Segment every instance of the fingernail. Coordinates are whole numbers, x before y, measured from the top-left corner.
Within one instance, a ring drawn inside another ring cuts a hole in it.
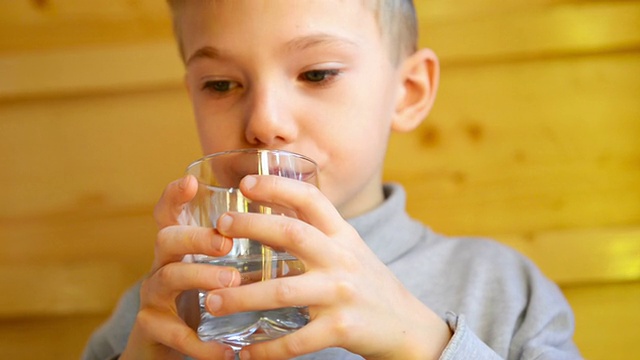
[[[206,303],[208,312],[215,312],[219,310],[221,308],[222,304],[222,299],[219,295],[215,295],[211,294],[212,295],[208,295],[206,300],[207,304]]]
[[[255,176],[246,176],[242,181],[245,188],[250,190],[251,189],[254,187],[257,182],[257,180]]]
[[[181,180],[178,185],[181,190],[185,190],[188,184],[189,180],[189,176],[187,175],[181,179]]]
[[[220,284],[221,284],[226,287],[230,287],[232,284],[235,277],[235,272],[233,271],[223,270],[218,273],[218,277]]]
[[[248,351],[246,350],[242,350],[239,355],[240,359],[243,360],[248,360],[250,359],[250,355]]]
[[[229,215],[228,214],[224,214],[219,218],[218,223],[218,229],[223,231],[228,230],[229,230],[233,222],[233,218]]]

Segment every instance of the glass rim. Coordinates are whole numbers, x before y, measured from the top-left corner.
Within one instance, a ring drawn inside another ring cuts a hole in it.
[[[190,170],[199,165],[206,162],[210,159],[226,155],[239,154],[259,154],[266,153],[281,154],[289,156],[303,160],[313,164],[317,171],[318,163],[317,165],[316,161],[307,156],[294,152],[286,150],[277,149],[244,148],[246,149],[236,149],[217,152],[206,155],[202,157],[191,162],[187,167],[185,171],[187,173],[191,173]]]

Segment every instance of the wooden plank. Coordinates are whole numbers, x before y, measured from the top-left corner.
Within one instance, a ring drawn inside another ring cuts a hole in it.
[[[154,205],[167,183],[182,176],[186,165],[201,154],[199,148],[189,103],[183,89],[160,90],[146,93],[126,93],[95,97],[25,101],[0,104],[0,162],[5,170],[0,178],[0,218],[11,219],[54,213],[85,212],[94,209],[113,209],[148,207]]]
[[[0,100],[4,100],[24,97],[78,95],[94,92],[107,92],[126,91],[131,89],[167,87],[180,88],[184,71],[175,44],[171,41],[127,45],[92,47],[41,52],[19,53],[0,57],[0,93]]]
[[[157,228],[151,214],[152,209],[149,208],[139,214],[131,213],[111,214],[104,212],[69,214],[65,216],[45,216],[24,221],[8,221],[0,224],[0,261],[5,266],[32,264],[46,266],[57,266],[62,263],[77,264],[94,261],[100,263],[116,263],[123,267],[123,281],[132,282],[147,272],[151,265]]]
[[[639,169],[636,165],[640,152],[637,136],[640,132],[639,82],[635,81],[640,57],[637,53],[575,59],[461,69],[446,73],[434,113],[415,133],[392,138],[387,165],[387,178],[402,181],[410,192],[409,208],[412,213],[438,230],[451,233],[493,234],[532,232],[540,229],[637,224],[639,217]],[[0,161],[7,170],[0,179],[0,218],[14,219],[52,213],[79,213],[103,208],[114,209],[149,207],[154,204],[166,183],[180,176],[185,164],[200,154],[188,102],[182,89],[169,89],[146,93],[0,103]]]
[[[596,360],[606,360],[612,358],[631,358],[637,353],[638,335],[632,328],[624,330],[624,326],[633,326],[640,321],[637,304],[640,299],[640,285],[636,283],[615,284],[564,288],[563,291],[574,309],[577,325],[575,340],[585,358]],[[3,320],[0,324],[0,352],[9,358],[18,360],[43,359],[69,359],[78,358],[86,340],[92,332],[104,319],[104,315],[88,316]]]
[[[7,1],[0,3],[0,21],[5,24],[22,24],[27,25],[37,23],[44,23],[48,22],[55,23],[68,22],[80,19],[89,19],[93,21],[123,21],[148,18],[167,18],[168,7],[162,2],[155,0],[95,0],[88,2],[81,0],[49,0],[45,1]]]
[[[538,62],[491,65],[445,71],[434,111],[421,127],[412,133],[393,136],[389,148],[384,177],[404,183],[409,194],[408,206],[410,213],[442,232],[454,234],[474,234],[527,233],[543,229],[559,229],[630,225],[640,223],[640,141],[640,104],[637,100],[640,90],[640,53],[634,53]]]
[[[637,325],[640,321],[640,282],[594,285],[563,288],[564,293],[573,308],[576,320],[576,326],[575,341],[585,358],[592,360],[627,359],[636,358],[640,348],[640,336],[637,330]]]
[[[562,288],[576,315],[577,326],[575,340],[584,357],[595,360],[606,360],[612,358],[631,358],[637,353],[638,335],[633,328],[626,329],[625,325],[631,327],[640,322],[640,314],[637,305],[640,300],[640,283],[629,283],[590,285]],[[85,316],[47,317],[32,319],[13,319],[0,321],[0,352],[5,356],[17,360],[44,359],[67,359],[78,358],[86,340],[96,327],[105,319],[105,315]]]
[[[103,313],[114,306],[120,294],[131,283],[124,283],[124,269],[116,263],[107,263],[92,259],[82,263],[43,265],[37,263],[4,265],[0,266],[0,281],[4,294],[0,299],[0,318],[32,316],[42,316],[96,313]]]
[[[571,287],[562,289],[575,312],[577,324],[575,340],[585,358],[596,360],[621,359],[632,358],[638,351],[638,335],[633,327],[640,321],[640,313],[637,305],[640,300],[640,283],[632,283]],[[78,359],[86,341],[95,328],[105,319],[105,315],[89,316],[47,317],[32,319],[20,319],[4,320],[0,322],[0,351],[5,357],[17,360]]]
[[[84,346],[90,335],[106,318],[105,314],[91,316],[47,317],[41,317],[29,319],[12,319],[0,321],[0,352],[5,358],[17,360],[31,360],[36,359],[40,360],[79,359]]]
[[[146,28],[145,19],[151,18],[169,28],[168,16],[152,5],[142,6],[141,14],[136,13],[137,9],[130,10],[133,14],[119,8],[132,5],[119,2],[112,14],[108,10],[101,19],[99,13],[89,12],[86,17],[71,16],[46,26],[35,20],[24,21],[14,28],[0,29],[4,33],[21,33],[22,37],[5,37],[0,40],[0,90],[0,100],[42,95],[53,96],[85,94],[89,91],[110,92],[120,88],[152,89],[158,86],[179,86],[182,80],[182,69],[173,40],[169,32],[152,29],[149,36],[138,28]],[[500,6],[489,15],[472,18],[431,17],[428,4],[418,6],[422,24],[423,45],[434,47],[445,65],[474,64],[478,61],[497,61],[630,50],[640,48],[640,1],[613,2],[561,3],[554,6],[523,7],[522,2],[515,2],[508,12]],[[19,48],[1,41],[17,41],[21,44],[32,44]],[[117,20],[129,16],[132,24]],[[8,12],[21,12],[12,8]],[[493,7],[482,5],[486,10]]]
[[[582,4],[591,0],[486,0],[481,2],[472,0],[413,0],[419,19],[428,21],[444,21],[479,18],[499,14],[506,14],[538,9],[566,3],[570,2],[574,3],[578,2]]]
[[[139,215],[125,213],[120,215],[104,213],[82,214],[62,216],[43,217],[25,222],[7,222],[0,225],[0,277],[0,286],[6,291],[0,299],[0,318],[107,314],[111,311],[121,293],[148,272],[152,263],[157,228],[151,216],[151,209],[147,209]],[[37,301],[25,301],[25,295],[37,292]]]
[[[0,1],[0,34],[20,34],[20,36],[0,36],[0,51],[9,53],[38,51],[110,44],[135,43],[143,43],[148,41],[169,40],[172,34],[168,11],[165,2],[154,0],[138,0],[134,1],[122,0],[97,0],[89,2],[80,0],[49,0],[45,1]]]
[[[459,19],[444,18],[440,20],[428,18],[428,11],[421,11],[421,24],[422,44],[433,48],[441,57],[444,64],[473,65],[479,62],[504,61],[516,59],[548,58],[555,56],[610,52],[640,48],[640,1],[615,1],[613,2],[578,2],[533,8],[528,8],[518,11],[484,14],[480,12],[477,18],[464,17]]]
[[[152,260],[154,242],[157,230],[149,213],[137,216],[126,214],[119,216],[101,214],[85,215],[83,221],[70,221],[58,218],[42,218],[27,225],[23,223],[8,223],[0,228],[0,264],[0,285],[7,290],[4,298],[0,300],[0,317],[8,317],[45,315],[50,316],[105,313],[110,311],[120,293],[147,272]],[[584,284],[594,284],[640,280],[640,227],[630,227],[540,232],[528,235],[495,235],[496,239],[520,251],[534,261],[549,278],[564,287],[569,287]],[[44,301],[31,303],[23,301],[24,293],[33,288],[42,289]]]
[[[549,277],[559,284],[565,286],[572,286],[580,284],[589,284],[630,281],[640,281],[640,227],[624,228],[588,229],[557,231],[544,231],[526,236],[494,236],[500,241],[518,250],[532,260]]]

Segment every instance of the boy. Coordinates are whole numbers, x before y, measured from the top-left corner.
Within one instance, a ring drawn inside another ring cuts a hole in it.
[[[125,295],[112,319],[93,337],[86,352],[86,359],[179,359],[183,354],[194,358],[233,359],[233,351],[215,342],[202,343],[179,311],[180,295],[194,289],[208,289],[207,310],[217,315],[253,310],[308,305],[311,320],[303,329],[282,338],[246,347],[239,356],[243,359],[286,359],[300,356],[311,359],[572,359],[580,357],[572,342],[573,316],[561,293],[531,263],[512,251],[489,241],[443,238],[408,217],[404,210],[404,193],[400,185],[382,185],[382,165],[390,131],[411,131],[427,116],[433,103],[438,83],[438,58],[429,49],[416,50],[415,12],[409,0],[170,0],[177,37],[186,68],[186,81],[204,154],[239,148],[277,148],[301,153],[319,162],[321,191],[301,182],[271,177],[247,177],[240,188],[249,199],[273,202],[295,209],[300,219],[249,214],[227,214],[220,218],[217,231],[178,225],[181,208],[195,194],[195,179],[187,177],[168,185],[154,213],[160,228],[152,270],[140,285]],[[180,261],[186,254],[199,253],[221,256],[230,250],[232,237],[250,237],[271,246],[283,248],[303,261],[308,271],[303,275],[240,286],[236,270]]]

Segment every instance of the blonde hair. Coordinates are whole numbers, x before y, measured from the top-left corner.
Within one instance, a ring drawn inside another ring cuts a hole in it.
[[[412,54],[417,50],[418,40],[418,25],[414,5],[412,0],[368,0],[377,18],[377,22],[383,38],[390,52],[392,62],[397,65],[404,58]]]
[[[382,37],[386,44],[390,54],[392,63],[395,65],[399,64],[404,58],[416,51],[418,39],[418,25],[413,0],[361,0],[374,12]],[[174,32],[176,38],[178,43],[180,52],[183,59],[185,55],[183,49],[180,27],[180,16],[181,10],[184,4],[189,1],[215,1],[213,0],[167,0],[171,10]]]

